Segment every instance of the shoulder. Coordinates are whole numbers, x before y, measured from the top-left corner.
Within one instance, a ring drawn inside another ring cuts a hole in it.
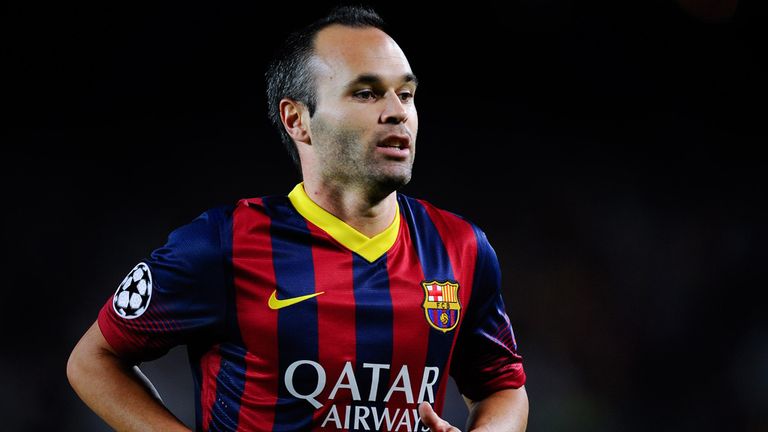
[[[464,216],[441,208],[426,200],[410,197],[403,194],[398,194],[398,202],[401,207],[401,211],[406,218],[417,228],[421,225],[433,225],[437,230],[441,232],[441,236],[446,240],[461,240],[471,242],[487,242],[484,232],[474,223]]]
[[[242,216],[247,215],[246,218],[255,214],[259,214],[267,216],[271,218],[291,213],[293,207],[287,194],[277,194],[275,195],[269,195],[239,199],[233,207],[233,212],[238,216]]]
[[[222,205],[210,208],[198,215],[188,223],[174,230],[171,235],[180,235],[189,237],[212,238],[216,237],[216,234],[224,231],[227,224],[231,222],[232,217],[236,205]]]
[[[237,204],[232,204],[228,205],[221,205],[210,208],[197,215],[187,226],[191,226],[200,231],[200,234],[218,232],[222,231],[224,227],[230,222],[234,213]]]
[[[231,230],[231,222],[234,205],[220,205],[206,210],[199,214],[190,221],[171,231],[164,246],[153,253],[154,256],[171,253],[175,256],[184,258],[188,261],[196,263],[218,259],[222,251],[222,246],[228,234]]]

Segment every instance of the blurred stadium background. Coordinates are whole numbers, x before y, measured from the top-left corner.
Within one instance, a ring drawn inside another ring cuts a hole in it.
[[[389,23],[421,81],[417,102],[420,115],[419,150],[413,182],[404,191],[466,216],[485,229],[501,260],[508,309],[529,374],[530,431],[768,431],[768,321],[760,292],[765,288],[766,184],[764,151],[767,90],[765,65],[766,5],[758,0],[603,1],[519,0],[510,2],[432,6],[371,2]],[[4,429],[19,431],[101,431],[109,429],[75,396],[65,379],[66,356],[125,274],[175,228],[210,207],[245,197],[288,192],[298,179],[264,113],[262,74],[265,61],[288,30],[326,11],[328,2],[272,13],[259,4],[158,3],[142,7],[136,5],[9,2],[3,15],[4,127],[1,179],[3,266],[2,326],[5,330],[0,369]],[[165,358],[142,366],[177,416],[193,425],[192,384],[182,347]],[[452,392],[446,416],[462,428],[467,409]]]

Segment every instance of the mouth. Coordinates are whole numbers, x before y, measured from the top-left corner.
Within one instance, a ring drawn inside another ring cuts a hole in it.
[[[400,149],[401,150],[405,149],[409,149],[411,145],[410,141],[410,137],[407,135],[393,134],[387,136],[383,139],[376,145],[379,147]]]

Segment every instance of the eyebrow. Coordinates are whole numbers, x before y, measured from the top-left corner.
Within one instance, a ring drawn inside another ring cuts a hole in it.
[[[380,84],[384,81],[380,75],[374,74],[360,74],[353,80],[346,85],[346,89],[350,89],[355,86],[361,84],[366,84],[375,85]],[[406,83],[413,83],[414,86],[418,86],[418,79],[413,73],[407,73],[401,76],[401,82]]]

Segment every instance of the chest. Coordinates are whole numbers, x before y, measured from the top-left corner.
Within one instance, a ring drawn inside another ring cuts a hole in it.
[[[468,273],[456,263],[446,259],[426,263],[408,238],[401,239],[385,254],[371,262],[327,238],[295,235],[273,236],[270,244],[256,243],[235,249],[232,259],[238,321],[244,342],[252,341],[248,349],[257,350],[279,345],[284,355],[299,356],[305,351],[353,360],[367,358],[372,361],[388,361],[397,347],[408,347],[421,351],[432,335],[451,336],[460,326],[462,305],[467,303],[467,289],[462,286],[461,275]]]

